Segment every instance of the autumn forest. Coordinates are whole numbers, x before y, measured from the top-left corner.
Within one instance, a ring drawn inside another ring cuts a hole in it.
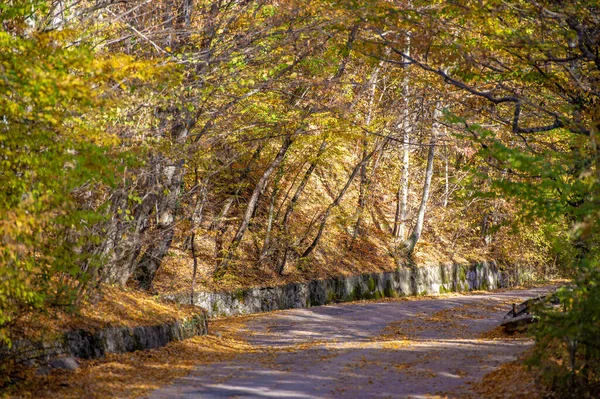
[[[156,297],[174,292],[193,297],[195,292],[229,290],[438,265],[494,261],[510,287],[559,281],[560,310],[542,310],[529,333],[537,342],[528,363],[547,377],[541,382],[557,397],[594,397],[600,390],[600,60],[600,4],[595,0],[362,1],[310,0],[2,0],[0,8],[0,341],[7,348],[24,336],[30,327],[61,314],[80,314],[85,305],[102,300],[104,290]],[[0,387],[16,385],[8,366]]]

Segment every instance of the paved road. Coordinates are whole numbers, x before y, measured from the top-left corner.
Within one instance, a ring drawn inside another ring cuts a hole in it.
[[[495,329],[510,303],[516,302],[548,292],[548,288],[533,289],[405,301],[364,302],[267,313],[247,321],[245,333],[249,342],[259,350],[255,353],[241,355],[232,361],[202,366],[186,377],[150,395],[150,399],[183,398],[407,398],[458,397],[470,394],[469,383],[475,382],[500,365],[511,361],[533,344],[527,339],[495,338],[488,332]]]

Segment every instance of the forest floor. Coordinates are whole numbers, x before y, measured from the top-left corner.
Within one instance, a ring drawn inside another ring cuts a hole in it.
[[[356,302],[304,309],[287,310],[249,316],[224,318],[210,322],[210,335],[172,343],[163,348],[119,355],[111,355],[104,359],[81,362],[81,367],[73,372],[54,372],[48,376],[24,375],[25,383],[14,394],[24,397],[57,398],[130,398],[148,395],[153,399],[171,398],[264,397],[313,398],[343,397],[348,398],[382,397],[443,398],[522,398],[533,399],[543,396],[532,374],[514,361],[532,347],[533,342],[523,335],[508,336],[498,329],[499,321],[512,303],[547,292],[547,288],[539,287],[519,290],[504,290],[488,293],[452,294],[435,297]]]
[[[125,326],[130,327],[157,325],[171,323],[177,320],[186,319],[199,313],[199,309],[194,306],[176,303],[145,292],[128,288],[120,288],[103,285],[95,292],[93,297],[86,298],[76,310],[76,312],[69,312],[61,308],[33,317],[26,317],[18,321],[13,328],[13,336],[23,339],[49,341],[65,332],[77,329],[82,329],[93,332],[104,328]]]
[[[390,255],[396,251],[388,242],[389,236],[382,236],[376,231],[369,231],[362,240],[357,241],[352,250],[348,250],[349,242],[339,237],[345,237],[341,233],[331,237],[324,238],[321,246],[316,249],[314,258],[308,263],[288,262],[282,274],[275,272],[273,265],[258,263],[253,255],[257,249],[249,246],[239,253],[241,257],[230,264],[231,270],[223,278],[215,279],[213,275],[217,261],[214,256],[214,244],[207,238],[197,239],[198,266],[195,284],[196,291],[216,291],[242,289],[255,286],[273,286],[343,276],[357,275],[369,273],[394,271],[399,267],[406,267],[405,260]],[[153,292],[160,294],[189,293],[192,282],[193,259],[188,252],[174,246],[164,260],[153,281]],[[414,265],[420,267],[448,264],[468,264],[493,259],[491,255],[483,250],[454,249],[450,255],[440,249],[446,245],[437,245],[422,238],[413,256]]]
[[[229,361],[203,366],[174,384],[149,396],[153,399],[174,398],[273,397],[284,398],[406,398],[443,397],[480,398],[485,393],[498,394],[499,385],[495,382],[481,386],[476,384],[501,365],[513,361],[534,343],[525,336],[506,336],[497,328],[500,320],[512,303],[548,292],[543,288],[457,296],[429,300],[368,302],[283,311],[252,318],[240,332],[260,354],[250,353]],[[498,397],[509,398],[523,397],[534,398],[538,392],[533,381],[523,385],[519,375],[513,375],[506,387],[509,391]]]

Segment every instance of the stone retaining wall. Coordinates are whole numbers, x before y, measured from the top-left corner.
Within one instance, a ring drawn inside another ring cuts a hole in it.
[[[194,304],[207,310],[210,317],[263,312],[285,309],[324,305],[329,303],[350,301],[362,299],[373,299],[414,295],[422,295],[473,290],[489,290],[506,286],[505,280],[494,261],[467,265],[449,265],[425,267],[412,269],[401,269],[391,272],[374,273],[355,276],[343,276],[329,279],[315,280],[305,283],[294,283],[282,286],[254,288],[224,292],[199,292],[195,294]],[[165,297],[184,303],[189,303],[189,295],[179,294]]]
[[[47,362],[54,358],[62,356],[70,356],[87,359],[100,358],[109,353],[121,353],[162,347],[172,341],[182,340],[194,336],[208,334],[207,313],[201,310],[198,314],[187,319],[161,325],[130,327],[110,327],[94,332],[83,330],[76,330],[65,333],[61,338],[51,342],[15,341],[11,349],[0,348],[0,358],[10,358],[19,362],[29,362],[34,361]]]

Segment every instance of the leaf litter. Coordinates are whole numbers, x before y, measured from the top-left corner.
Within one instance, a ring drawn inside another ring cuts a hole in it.
[[[21,377],[24,382],[15,390],[6,393],[1,397],[11,397],[52,398],[132,398],[142,396],[188,374],[200,365],[228,361],[243,357],[252,356],[252,360],[275,368],[277,356],[284,353],[296,353],[317,348],[325,349],[327,354],[320,354],[322,360],[341,352],[351,350],[361,346],[391,349],[399,349],[425,340],[419,339],[418,335],[426,326],[450,332],[459,337],[482,340],[528,339],[522,336],[508,336],[498,329],[474,336],[465,326],[464,321],[479,317],[489,311],[497,311],[518,298],[508,298],[501,303],[491,301],[464,305],[430,314],[418,314],[413,318],[391,323],[377,336],[365,341],[348,343],[331,340],[316,340],[277,347],[249,344],[248,337],[254,334],[246,325],[248,321],[265,315],[237,316],[210,321],[210,334],[172,343],[162,348],[108,356],[98,360],[82,360],[80,369],[70,372],[58,370],[47,376],[36,375],[33,370],[24,370]],[[496,389],[488,390],[486,384],[501,384],[510,373],[523,373],[523,368],[517,361],[503,366],[487,376],[479,383],[471,384],[471,389],[480,396],[465,396],[466,399],[478,397],[496,399]],[[415,368],[416,363],[395,363],[392,367],[399,372],[412,375],[417,378],[433,378],[437,374],[429,368]],[[355,371],[369,364],[381,366],[377,361],[362,359],[355,365]],[[441,355],[433,351],[420,360],[421,366]],[[461,378],[467,377],[464,372],[456,369],[456,374]],[[537,389],[536,383],[532,380],[531,390]],[[527,395],[527,399],[535,399],[540,396]]]

